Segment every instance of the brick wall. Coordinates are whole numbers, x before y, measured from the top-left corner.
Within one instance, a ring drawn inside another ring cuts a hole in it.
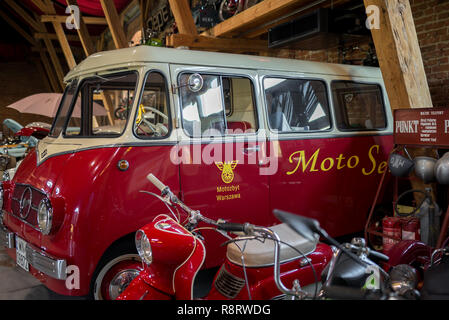
[[[410,0],[419,42],[434,107],[449,107],[449,0]],[[316,51],[300,51],[293,52],[284,51],[278,55],[282,57],[314,61],[319,61],[333,63],[341,63],[344,58],[337,48],[332,49]],[[363,59],[366,55],[358,49],[347,55],[346,59]],[[365,50],[369,49],[369,44],[360,42],[359,47]]]
[[[424,63],[434,107],[449,107],[449,0],[410,0]]]

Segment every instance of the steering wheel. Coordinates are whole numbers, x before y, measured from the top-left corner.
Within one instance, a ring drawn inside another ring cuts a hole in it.
[[[153,132],[152,134],[156,136],[162,136],[168,133],[168,131],[163,125],[161,126],[155,125],[148,120],[148,117],[145,112],[142,117],[142,120],[137,125],[137,129],[143,130],[139,127],[143,124],[145,124],[148,128],[152,130]],[[166,115],[162,112],[153,107],[147,106],[143,106],[143,108],[146,112],[148,110],[157,114],[160,115],[163,119],[168,120],[168,116]]]
[[[147,106],[143,106],[143,107],[145,111],[148,110],[153,112],[159,115],[165,119],[166,120],[168,120],[168,116],[166,115],[162,112],[153,107]]]

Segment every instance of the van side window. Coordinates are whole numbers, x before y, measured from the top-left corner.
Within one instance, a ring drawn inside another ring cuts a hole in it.
[[[255,109],[256,107],[253,94],[254,90],[251,80],[247,78],[203,74],[203,86],[201,90],[197,92],[192,92],[186,84],[191,73],[185,73],[180,76],[180,89],[182,104],[182,111],[183,127],[188,134],[193,137],[218,136],[254,133],[258,128]]]
[[[322,131],[331,129],[330,115],[325,83],[318,80],[292,79],[277,78],[264,78],[264,84],[269,122],[271,129],[278,132],[299,132]]]
[[[70,117],[64,132],[64,136],[69,137],[116,137],[121,135],[124,131],[128,118],[130,109],[134,100],[138,76],[136,72],[127,72],[127,73],[99,76],[95,76],[84,80],[79,87],[78,93],[74,100]]]
[[[386,116],[381,87],[377,84],[369,84],[357,83],[349,81],[334,81],[332,84],[332,90],[338,125],[338,128],[342,130],[374,130],[385,129],[387,126]]]
[[[168,93],[165,79],[163,75],[157,72],[150,71],[147,76],[139,107],[138,107],[134,125],[134,131],[137,136],[144,139],[149,138],[155,138],[166,137],[170,131],[170,125],[168,97]]]

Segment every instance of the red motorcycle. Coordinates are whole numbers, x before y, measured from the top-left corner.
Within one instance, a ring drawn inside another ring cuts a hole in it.
[[[202,300],[222,300],[235,299],[242,300],[295,299],[315,298],[320,290],[321,273],[332,257],[332,249],[328,245],[318,242],[318,238],[311,240],[300,236],[284,223],[270,228],[257,226],[247,223],[243,224],[231,223],[221,220],[214,221],[204,216],[198,211],[191,209],[177,198],[172,191],[150,173],[147,178],[161,191],[162,196],[149,192],[145,192],[158,198],[166,204],[171,215],[159,215],[151,222],[136,232],[135,238],[137,250],[142,260],[144,268],[119,296],[117,300],[167,300],[171,299],[190,300],[194,298],[193,292],[195,279],[203,264],[206,254],[205,241],[200,232],[204,228],[216,230],[226,238],[227,251],[225,260],[215,276],[211,290]],[[187,214],[186,219],[182,222],[181,214]],[[199,223],[207,224],[199,227]]]

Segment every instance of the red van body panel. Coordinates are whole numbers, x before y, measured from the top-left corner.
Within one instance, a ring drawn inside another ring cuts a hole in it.
[[[234,177],[231,184],[223,183],[220,170],[216,164],[174,164],[169,160],[173,146],[146,146],[98,148],[53,156],[36,167],[36,154],[32,151],[21,165],[11,185],[30,185],[48,195],[54,207],[54,218],[60,221],[60,226],[46,237],[11,214],[5,214],[4,223],[9,229],[34,246],[44,248],[50,254],[67,260],[67,265],[75,265],[79,267],[81,277],[79,290],[68,290],[62,280],[52,279],[30,268],[34,274],[52,290],[61,294],[72,295],[84,295],[88,293],[91,277],[102,255],[111,244],[148,223],[158,214],[168,213],[163,204],[140,190],[159,192],[145,178],[150,171],[178,194],[182,189],[184,201],[210,218],[223,218],[233,222],[248,222],[264,225],[279,224],[271,213],[274,208],[303,214],[317,219],[334,237],[362,230],[383,170],[387,170],[386,161],[393,144],[392,136],[364,136],[326,139],[285,140],[270,142],[279,145],[278,172],[271,176],[259,176],[259,165],[240,163],[233,169]],[[213,232],[205,230],[203,234],[206,238],[207,256],[205,267],[217,266],[224,260],[225,247],[219,246],[225,239]],[[118,160],[126,160],[129,164],[128,171],[120,171],[117,166]],[[236,193],[240,196],[218,200],[217,196],[224,196]],[[218,187],[231,186],[239,188],[221,192]],[[11,213],[11,203],[7,202],[5,210]],[[12,258],[16,253],[10,249]],[[343,180],[346,187],[340,187]]]
[[[167,162],[171,146],[153,146],[149,147],[120,147],[92,149],[69,154],[53,156],[37,167],[35,152],[30,153],[13,180],[12,184],[20,183],[30,185],[47,193],[53,205],[59,203],[54,208],[54,217],[62,217],[61,225],[48,236],[44,236],[38,231],[28,226],[10,214],[6,214],[5,225],[14,233],[36,247],[44,248],[48,254],[67,260],[67,265],[76,265],[80,272],[80,290],[67,290],[64,281],[45,276],[39,277],[50,289],[58,293],[68,295],[85,295],[89,292],[90,279],[101,257],[109,246],[117,240],[133,232],[143,225],[149,223],[156,214],[168,212],[160,201],[154,201],[151,196],[140,192],[141,190],[154,191],[154,187],[145,178],[149,171],[163,178],[165,183],[171,186],[174,192],[179,192],[179,178],[178,167]],[[121,172],[117,166],[119,160],[129,161],[129,169]],[[11,212],[10,206],[5,211]]]
[[[284,140],[279,141],[279,167],[276,174],[269,176],[271,210],[278,209],[307,216],[318,220],[324,229],[328,231],[330,235],[336,237],[362,231],[364,227],[382,175],[387,168],[387,162],[388,156],[393,147],[393,140],[391,135],[384,136],[365,136],[340,138]],[[279,223],[271,213],[271,223]]]

